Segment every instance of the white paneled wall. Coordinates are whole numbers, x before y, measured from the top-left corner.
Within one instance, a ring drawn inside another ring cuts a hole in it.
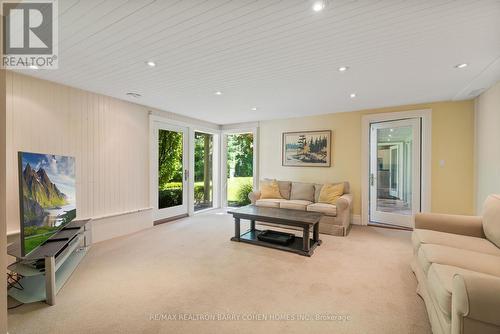
[[[148,108],[139,105],[14,73],[7,72],[7,134],[7,229],[10,234],[19,230],[17,151],[24,151],[76,156],[77,194],[77,213],[80,218],[93,217],[100,217],[113,214],[149,208],[149,133]],[[151,218],[142,214],[137,215],[142,227],[152,225]],[[125,230],[130,233],[134,229],[129,226]],[[128,219],[128,224],[135,224]]]

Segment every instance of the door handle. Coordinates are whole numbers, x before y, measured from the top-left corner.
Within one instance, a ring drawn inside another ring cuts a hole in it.
[[[374,186],[374,182],[375,178],[373,173],[371,173],[369,179],[370,177],[369,183],[370,181],[370,186]]]
[[[189,174],[189,170],[185,169],[184,173],[184,177],[185,181],[188,181]]]

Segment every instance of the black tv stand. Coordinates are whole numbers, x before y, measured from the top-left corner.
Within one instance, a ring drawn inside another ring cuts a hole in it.
[[[50,239],[46,241],[47,243],[61,241],[66,241],[70,239],[67,238],[53,238],[55,239]]]

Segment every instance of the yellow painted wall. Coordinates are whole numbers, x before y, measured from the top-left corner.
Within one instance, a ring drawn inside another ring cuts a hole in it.
[[[274,178],[285,180],[312,182],[324,182],[349,181],[354,195],[354,214],[361,214],[361,136],[362,116],[371,113],[382,113],[426,109],[432,109],[432,162],[431,211],[436,212],[462,214],[474,214],[474,178],[473,174],[474,124],[474,102],[469,100],[456,102],[444,102],[394,107],[298,118],[264,121],[260,122],[259,139],[260,146],[259,155],[259,178]],[[324,130],[330,128],[333,132],[332,168],[294,167],[281,167],[281,136],[283,132],[307,130]],[[439,163],[442,159],[445,163],[442,168]]]
[[[500,133],[499,129],[500,121],[500,80],[495,85],[479,96],[476,100],[476,163],[475,167],[476,193],[476,213],[481,215],[485,198],[491,194],[500,194]]]

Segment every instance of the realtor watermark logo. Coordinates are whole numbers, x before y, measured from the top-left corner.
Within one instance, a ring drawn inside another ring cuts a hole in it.
[[[51,0],[39,1],[35,0],[27,1],[2,1],[3,29],[3,52],[2,67],[8,69],[56,69],[58,66],[58,38],[57,15],[57,0]]]

